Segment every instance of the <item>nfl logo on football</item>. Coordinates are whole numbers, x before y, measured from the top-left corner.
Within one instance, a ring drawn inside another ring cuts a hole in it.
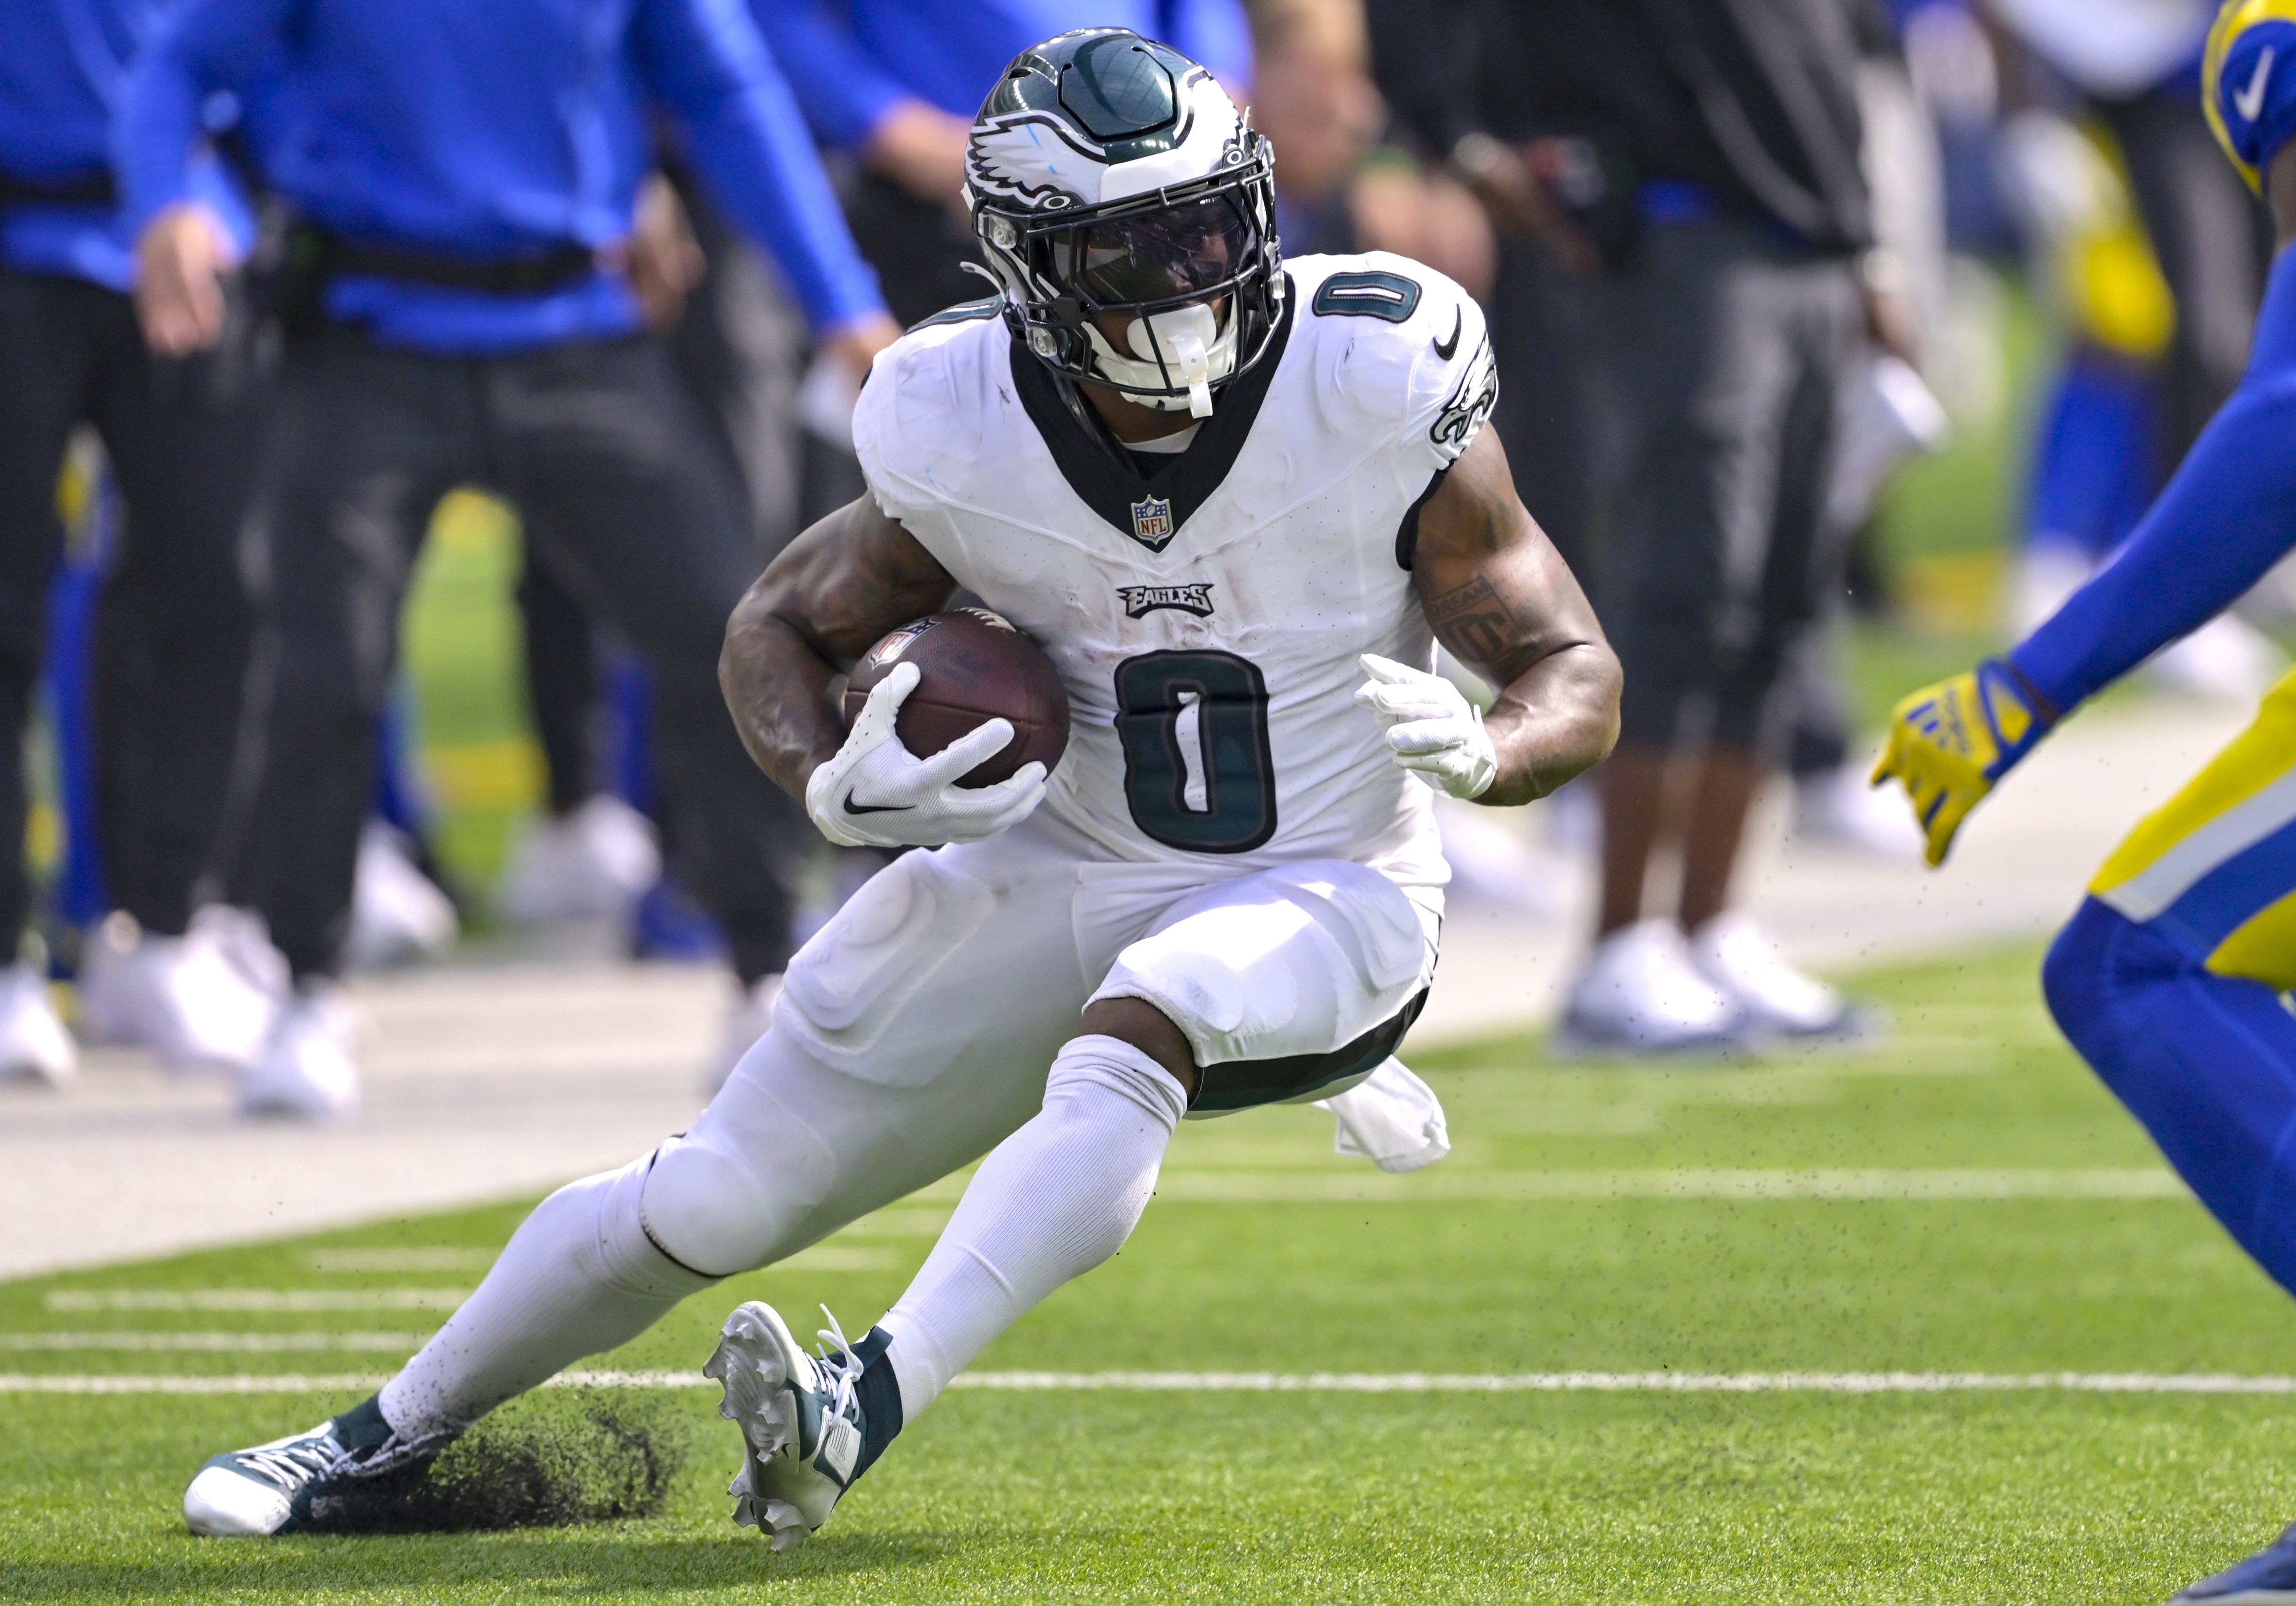
[[[1152,548],[1158,548],[1169,540],[1174,531],[1169,500],[1147,497],[1131,504],[1130,511],[1135,537]]]

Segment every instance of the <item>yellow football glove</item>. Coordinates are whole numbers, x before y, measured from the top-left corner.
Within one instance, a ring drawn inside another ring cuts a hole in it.
[[[1931,866],[1940,865],[1963,820],[2004,774],[2027,754],[2054,724],[2054,717],[2005,660],[1988,658],[1970,670],[1902,699],[1892,712],[1888,745],[1870,780],[1877,787],[1894,777],[1902,783],[1927,840],[1926,858]]]

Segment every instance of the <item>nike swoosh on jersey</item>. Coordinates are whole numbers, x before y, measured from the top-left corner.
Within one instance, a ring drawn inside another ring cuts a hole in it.
[[[1455,328],[1447,341],[1433,341],[1433,348],[1439,360],[1447,363],[1451,360],[1458,348],[1464,326],[1463,311],[1455,307]]]
[[[2243,120],[2253,123],[2262,109],[2268,74],[2273,64],[2276,47],[2267,45],[2245,89],[2235,90],[2232,97],[2235,109]]]
[[[843,803],[843,810],[849,815],[859,815],[884,812],[906,812],[915,806],[868,806],[857,804],[849,793]]]

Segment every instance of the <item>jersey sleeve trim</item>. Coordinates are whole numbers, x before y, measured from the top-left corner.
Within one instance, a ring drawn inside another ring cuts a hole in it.
[[[1438,492],[1447,477],[1451,465],[1447,464],[1434,471],[1425,489],[1406,511],[1398,526],[1395,547],[1396,561],[1398,568],[1407,572],[1413,570],[1422,510]]]

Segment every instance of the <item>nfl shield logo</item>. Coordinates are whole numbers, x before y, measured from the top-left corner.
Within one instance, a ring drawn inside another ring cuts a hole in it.
[[[1174,532],[1169,500],[1150,496],[1131,504],[1130,509],[1134,534],[1136,539],[1152,549],[1160,548],[1170,539]]]

